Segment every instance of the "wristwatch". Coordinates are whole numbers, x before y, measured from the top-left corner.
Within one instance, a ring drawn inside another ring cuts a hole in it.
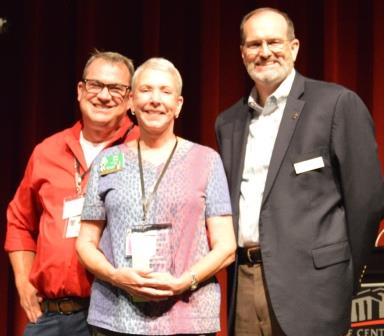
[[[192,280],[191,278],[191,283],[190,290],[192,291],[196,290],[198,286],[198,282],[196,276],[197,275],[193,272],[191,271],[188,273],[190,273]]]

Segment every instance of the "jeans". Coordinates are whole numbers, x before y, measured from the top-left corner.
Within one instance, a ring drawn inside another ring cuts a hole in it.
[[[24,332],[24,336],[90,336],[91,332],[86,320],[87,318],[87,311],[80,311],[69,315],[62,315],[64,314],[46,312],[41,316],[38,319],[36,323],[28,323]]]

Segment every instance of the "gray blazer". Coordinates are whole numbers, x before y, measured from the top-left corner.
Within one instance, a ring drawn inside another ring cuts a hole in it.
[[[260,241],[265,277],[273,309],[282,328],[288,336],[304,336],[313,335],[330,336],[341,335],[347,331],[350,321],[350,307],[353,293],[358,289],[359,278],[366,255],[372,247],[379,222],[384,212],[384,188],[370,113],[357,95],[344,87],[306,78],[297,73],[285,108],[275,144],[267,177],[260,215]],[[218,116],[215,127],[219,148],[227,176],[232,200],[234,223],[236,233],[238,224],[240,188],[251,112],[247,104],[247,98],[243,98]],[[293,164],[319,157],[323,159],[325,167],[296,174]],[[230,335],[233,335],[233,314],[235,305],[234,294],[236,286],[236,263],[230,272]]]

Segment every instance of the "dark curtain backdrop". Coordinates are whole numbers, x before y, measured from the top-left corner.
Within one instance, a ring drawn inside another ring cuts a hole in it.
[[[287,11],[295,23],[297,36],[301,45],[296,68],[304,75],[319,79],[337,82],[355,90],[363,99],[371,111],[375,122],[381,160],[384,164],[384,42],[384,2],[380,0],[269,0],[262,1],[240,0],[127,0],[123,1],[59,0],[1,0],[0,5],[0,17],[7,20],[6,28],[0,33],[1,150],[0,241],[3,246],[6,226],[5,210],[20,181],[28,158],[34,146],[48,135],[72,125],[78,116],[75,88],[85,62],[92,48],[118,51],[132,58],[137,66],[148,57],[160,56],[170,59],[179,69],[183,77],[185,102],[181,116],[177,122],[177,132],[181,136],[216,148],[213,126],[217,114],[249,91],[252,84],[247,77],[239,54],[239,24],[243,15],[255,7],[272,6]],[[7,256],[0,248],[0,335],[20,336],[26,319],[19,306],[12,273]],[[223,329],[227,326],[223,317]]]

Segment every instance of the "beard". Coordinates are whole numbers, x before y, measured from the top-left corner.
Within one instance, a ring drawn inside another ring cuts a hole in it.
[[[287,63],[277,63],[280,65],[271,69],[257,70],[257,66],[256,62],[249,62],[245,64],[248,73],[251,78],[255,83],[259,83],[270,86],[271,85],[279,85],[288,76],[291,71],[293,67],[293,62]]]

